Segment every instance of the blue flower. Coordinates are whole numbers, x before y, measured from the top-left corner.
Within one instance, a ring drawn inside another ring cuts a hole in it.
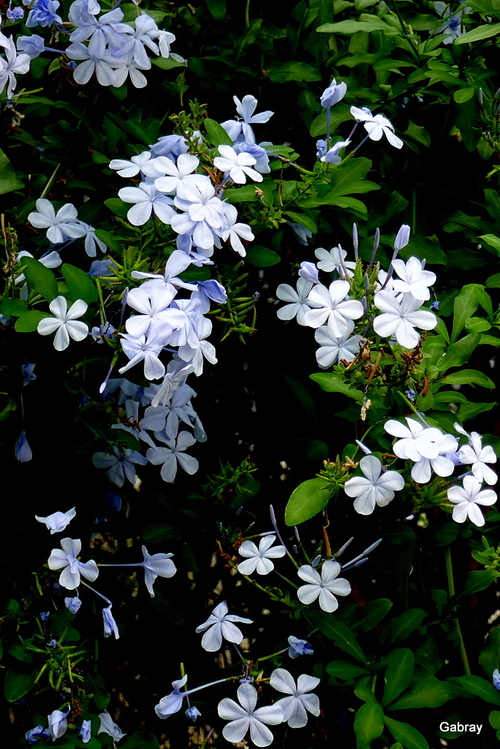
[[[185,712],[186,717],[187,717],[195,722],[200,715],[201,717],[201,713],[196,706],[190,706]]]
[[[496,689],[500,691],[500,673],[498,669],[494,669],[492,676],[492,681],[493,685]]]
[[[72,614],[76,614],[82,605],[82,601],[79,597],[75,596],[76,597],[65,597],[64,602],[66,607]]]
[[[119,632],[118,627],[114,618],[111,611],[112,606],[111,604],[102,610],[103,615],[104,631],[104,636],[108,637],[114,633],[115,639],[119,639],[120,635]]]
[[[19,20],[23,18],[24,16],[24,11],[22,8],[18,7],[13,7],[15,8],[10,8],[6,11],[6,15],[8,19],[8,20],[13,21]]]
[[[16,443],[15,448],[15,458],[20,462],[29,462],[32,458],[32,453],[31,449],[27,440],[25,431],[23,430],[20,435]]]
[[[28,364],[30,363],[22,365],[23,386],[30,384],[28,383],[38,377],[34,374],[34,369],[37,364]]]
[[[58,0],[36,0],[29,14],[26,25],[29,29],[37,26],[47,27],[55,23],[62,23],[62,19],[56,12],[60,4]]]
[[[38,740],[42,738],[47,739],[51,737],[49,730],[40,725],[39,725],[25,733],[25,737],[29,744],[32,745],[36,744]]]
[[[84,720],[80,729],[80,736],[82,743],[88,743],[91,738],[91,720]]]
[[[287,639],[289,644],[288,655],[293,659],[294,659],[303,655],[309,655],[314,653],[312,645],[304,640],[291,636]]]
[[[320,100],[321,105],[326,109],[329,109],[341,100],[345,95],[347,88],[346,83],[342,82],[337,84],[335,79],[333,79],[329,87],[322,93]]]

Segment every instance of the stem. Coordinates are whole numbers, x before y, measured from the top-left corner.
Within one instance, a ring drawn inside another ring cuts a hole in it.
[[[462,634],[459,620],[457,613],[453,618],[459,642],[459,650],[464,670],[466,675],[470,675],[471,673],[464,641]],[[445,561],[448,589],[450,600],[456,596],[454,580],[451,553],[451,548],[448,546],[445,551]]]
[[[249,28],[250,24],[250,0],[247,0],[245,10],[245,24],[246,28]]]
[[[104,600],[105,601],[106,601],[109,606],[112,606],[112,602],[105,596],[101,593],[86,583],[82,580],[81,579],[80,584],[83,585],[88,588],[98,596]]]
[[[55,180],[58,171],[61,165],[58,163],[50,177],[46,183],[40,196],[40,198],[45,198],[53,184]]]

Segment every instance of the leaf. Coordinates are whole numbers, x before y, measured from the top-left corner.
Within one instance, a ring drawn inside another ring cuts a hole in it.
[[[121,199],[117,198],[110,198],[104,201],[104,203],[112,212],[122,218],[126,218],[130,206],[124,203]]]
[[[35,682],[36,676],[36,671],[17,671],[7,670],[5,674],[4,694],[8,702],[14,702],[20,699],[28,693]]]
[[[459,683],[466,690],[476,696],[488,702],[496,705],[500,705],[500,693],[492,684],[481,677],[472,675],[466,675],[464,676],[455,678],[454,681]]]
[[[18,317],[22,314],[27,311],[27,303],[19,299],[10,298],[6,298],[1,301],[0,306],[0,310],[2,315],[6,317]]]
[[[326,665],[326,672],[331,676],[347,680],[359,676],[369,674],[369,671],[363,666],[343,660],[335,660]]]
[[[17,332],[33,332],[37,330],[40,320],[50,316],[48,313],[43,312],[36,310],[29,310],[18,317],[14,327]]]
[[[365,665],[368,659],[359,645],[354,635],[350,629],[336,618],[334,614],[329,614],[322,612],[313,612],[307,616],[321,632],[324,635],[334,642],[335,646],[347,653]]]
[[[477,370],[471,369],[465,369],[448,375],[438,381],[439,385],[461,385],[465,384],[476,385],[490,389],[492,389],[496,387],[495,383],[483,373]]]
[[[356,713],[354,721],[354,727],[357,745],[357,749],[370,749],[372,741],[379,737],[382,733],[384,729],[384,715],[381,706],[375,702],[367,702],[360,707]]]
[[[337,392],[355,400],[359,403],[363,402],[364,396],[362,392],[352,387],[342,380],[339,375],[332,373],[318,373],[310,375],[311,379],[319,384],[321,388],[327,392]]]
[[[33,258],[23,257],[21,265],[24,269],[23,271],[26,277],[29,287],[45,298],[49,302],[53,300],[58,294],[57,280],[53,272],[37,260]]]
[[[454,308],[453,327],[451,337],[452,343],[456,341],[460,332],[462,331],[466,323],[480,305],[487,313],[491,319],[493,313],[491,300],[489,296],[482,285],[476,284],[468,284],[462,288],[459,294],[455,297],[454,304]]]
[[[468,597],[489,587],[494,581],[500,577],[500,572],[495,569],[489,569],[485,570],[478,570],[469,572],[466,578],[464,588],[459,597]]]
[[[322,79],[321,74],[311,66],[306,63],[295,61],[290,61],[278,66],[272,66],[268,68],[269,72],[268,75],[271,81],[278,83],[283,83],[289,81],[295,81],[314,82]]]
[[[494,37],[500,34],[500,23],[495,24],[484,24],[473,29],[460,36],[454,40],[454,45],[459,45],[482,40],[488,38]]]
[[[381,620],[385,617],[392,607],[393,605],[389,599],[382,598],[369,602],[360,608],[360,613],[361,619],[352,626],[354,630],[369,631],[379,624]]]
[[[158,749],[159,745],[158,741],[152,733],[145,731],[137,731],[125,737],[127,738],[120,745],[121,749]]]
[[[395,642],[404,640],[416,629],[420,626],[426,615],[425,611],[419,608],[413,608],[408,610],[399,616],[394,618],[388,623],[387,630],[390,642]]]
[[[429,749],[429,746],[426,740],[418,730],[409,724],[395,720],[386,716],[384,719],[385,724],[395,739],[407,749]]]
[[[6,649],[8,653],[15,658],[26,663],[32,663],[33,659],[33,654],[25,649],[20,643],[16,643]]]
[[[0,194],[3,194],[17,190],[24,187],[24,185],[21,181],[17,179],[14,169],[6,155],[1,149],[0,152]]]
[[[443,372],[452,367],[460,366],[468,361],[471,357],[472,353],[479,344],[481,340],[481,334],[468,334],[468,335],[449,346],[445,353],[437,360],[436,365],[439,372]]]
[[[208,141],[214,146],[225,145],[233,146],[233,142],[231,138],[218,122],[209,118],[206,118],[203,123],[206,131]]]
[[[262,246],[254,245],[247,251],[246,260],[253,265],[260,268],[273,266],[281,261],[280,255],[272,250]]]
[[[488,678],[490,679],[494,670],[500,668],[500,626],[496,625],[490,632],[487,637],[485,646],[482,650],[479,656],[479,661]]]
[[[383,695],[382,704],[387,705],[397,698],[409,685],[413,679],[415,664],[415,660],[413,652],[406,648],[400,648],[392,651],[385,660],[387,664],[384,680],[385,685]]]
[[[390,35],[394,35],[398,34],[398,30],[390,26],[377,16],[365,14],[361,14],[359,21],[346,20],[335,23],[325,23],[315,30],[320,33],[340,34],[349,35],[357,33],[361,31],[368,33],[379,31],[385,32]]]
[[[301,483],[292,493],[285,509],[285,521],[288,526],[294,526],[306,521],[313,517],[324,509],[328,503],[332,495],[332,491],[329,487],[328,482],[321,478],[314,478]]]
[[[475,89],[471,87],[465,87],[467,88],[458,89],[454,91],[453,98],[457,103],[464,103],[468,101],[473,97],[475,93]]]
[[[449,683],[440,681],[435,676],[430,676],[423,679],[416,684],[411,691],[389,706],[391,710],[422,708],[437,708],[455,696],[455,691]]]
[[[489,234],[479,236],[479,239],[492,247],[500,254],[500,239],[494,235]]]
[[[72,300],[80,299],[88,303],[98,302],[98,293],[94,282],[84,271],[73,265],[65,263],[61,269],[67,284],[69,294]]]

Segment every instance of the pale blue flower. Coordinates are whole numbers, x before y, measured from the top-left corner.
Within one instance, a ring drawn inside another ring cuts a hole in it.
[[[277,725],[284,721],[283,710],[276,704],[256,709],[257,699],[257,691],[253,685],[245,682],[238,687],[237,694],[239,704],[228,698],[224,698],[218,705],[218,715],[225,720],[230,721],[223,729],[223,735],[226,740],[232,743],[240,743],[250,730],[250,739],[257,747],[267,747],[273,742],[273,735],[267,725]]]
[[[18,7],[13,7],[15,8],[8,8],[6,12],[6,17],[7,15],[8,20],[13,21],[19,20],[23,18],[24,16],[24,11],[22,8]]]
[[[409,242],[411,230],[409,225],[403,224],[400,228],[396,236],[394,244],[394,250],[399,251],[405,247]]]
[[[302,261],[299,268],[298,275],[303,278],[310,283],[315,284],[319,283],[318,269],[314,263],[307,261]]]
[[[94,560],[90,560],[86,563],[79,562],[77,558],[80,553],[82,544],[80,539],[75,539],[65,538],[61,540],[61,549],[53,549],[48,561],[48,565],[51,570],[63,569],[59,578],[59,584],[64,587],[70,590],[76,589],[80,584],[80,575],[92,582],[98,577],[99,571]]]
[[[146,548],[143,544],[142,549],[144,560],[142,564],[145,574],[145,583],[151,598],[155,595],[153,587],[155,581],[158,576],[166,578],[172,577],[176,572],[176,565],[171,561],[172,553],[157,553],[150,556]]]
[[[320,711],[319,697],[309,693],[321,683],[319,678],[303,674],[298,677],[297,684],[287,669],[277,668],[271,674],[270,683],[272,687],[288,696],[275,703],[276,707],[280,707],[283,712],[284,719],[291,728],[300,728],[306,726],[308,718],[307,712],[319,717]]]
[[[46,517],[35,516],[36,520],[41,523],[44,523],[51,534],[62,532],[76,515],[76,510],[73,508],[65,513],[58,511]]]
[[[37,364],[24,364],[22,366],[23,386],[27,386],[31,381],[38,377],[34,374],[34,369]]]
[[[23,52],[28,55],[30,59],[34,59],[41,55],[46,50],[45,41],[41,35],[33,34],[29,36],[19,36],[17,40],[17,48],[19,52]]]
[[[294,659],[303,655],[309,655],[314,653],[312,645],[305,640],[290,636],[288,639],[289,646],[288,651],[288,655],[293,659]]]
[[[37,743],[38,739],[50,739],[51,735],[49,730],[40,725],[39,725],[25,733],[25,737],[29,744],[33,745]]]
[[[97,733],[105,733],[111,736],[114,741],[118,741],[126,735],[126,734],[122,732],[118,725],[114,723],[110,715],[107,711],[103,711],[99,716],[101,722],[100,727]]]
[[[92,458],[93,464],[98,468],[107,468],[106,474],[109,480],[117,486],[122,487],[126,479],[134,485],[136,478],[135,464],[144,465],[148,462],[146,458],[136,451],[128,449],[121,451],[116,445],[110,453],[101,452],[95,453]]]
[[[56,12],[58,9],[60,4],[58,0],[35,0],[25,25],[30,28],[38,26],[44,27],[52,25],[54,23],[62,23],[62,19]]]
[[[48,717],[48,728],[52,742],[64,735],[67,729],[67,716],[69,713],[69,709],[65,712],[55,709]]]
[[[493,685],[496,689],[500,691],[500,673],[498,669],[494,669],[492,676],[492,681]]]
[[[31,449],[27,440],[25,431],[23,430],[20,435],[16,443],[14,453],[16,459],[20,462],[29,462],[32,458],[32,453]]]
[[[201,716],[201,712],[199,710],[196,706],[190,706],[185,712],[186,717],[187,717],[195,722],[196,722],[197,718]]]
[[[91,738],[91,720],[84,720],[80,729],[80,738],[83,743],[88,743]]]
[[[299,243],[303,245],[307,245],[309,240],[312,236],[312,232],[301,224],[300,223],[287,221],[287,223],[291,228],[295,236]]]
[[[339,155],[340,150],[341,150],[349,145],[351,141],[349,139],[345,141],[339,141],[332,146],[320,159],[322,162],[334,164],[341,164],[342,159]]]
[[[104,631],[104,635],[106,638],[113,634],[114,634],[116,640],[120,638],[118,627],[112,613],[112,603],[107,607],[103,608],[102,612],[103,616]]]
[[[243,635],[240,629],[233,624],[233,622],[254,623],[250,619],[228,614],[228,607],[226,603],[222,601],[213,611],[207,620],[201,625],[196,628],[196,633],[205,632],[202,639],[202,647],[208,652],[215,652],[219,650],[222,644],[223,639],[236,644],[240,644],[243,639]]]
[[[321,96],[320,101],[321,105],[326,109],[330,108],[340,101],[345,95],[347,88],[345,81],[337,84],[335,79],[333,79],[329,87],[326,88]]]
[[[82,601],[79,597],[75,596],[76,597],[65,597],[64,602],[66,607],[72,614],[76,614],[82,605]]]

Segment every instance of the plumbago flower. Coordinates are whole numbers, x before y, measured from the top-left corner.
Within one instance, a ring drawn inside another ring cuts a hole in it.
[[[300,587],[297,592],[298,597],[301,602],[308,605],[319,599],[319,605],[323,611],[330,613],[336,610],[339,606],[336,596],[347,596],[351,591],[351,586],[348,580],[338,577],[341,570],[341,565],[336,561],[331,559],[325,561],[322,566],[320,573],[310,565],[304,565],[299,568],[298,573],[299,577],[308,584]]]
[[[255,572],[260,575],[268,575],[274,568],[274,563],[270,560],[283,557],[286,553],[285,547],[281,545],[273,546],[277,536],[273,534],[268,534],[261,539],[258,548],[254,542],[248,540],[243,542],[238,551],[241,557],[246,557],[245,561],[238,564],[238,571],[244,575],[250,575]]]
[[[290,636],[288,639],[289,646],[288,650],[288,654],[290,658],[295,659],[303,655],[309,655],[314,653],[312,645],[305,640]]]
[[[62,532],[76,515],[76,510],[73,508],[65,513],[63,513],[58,511],[46,517],[35,516],[36,520],[41,523],[44,523],[51,534]]]
[[[250,739],[257,747],[267,747],[273,742],[273,734],[267,726],[280,724],[284,718],[282,709],[277,703],[269,706],[261,707],[256,709],[257,699],[257,690],[249,683],[243,683],[238,687],[237,696],[239,704],[229,698],[225,698],[218,704],[218,713],[221,718],[230,722],[223,728],[223,735],[226,740],[235,744],[241,742],[250,730]]]
[[[482,527],[485,523],[485,519],[479,507],[480,506],[492,506],[497,500],[497,495],[493,490],[489,489],[481,490],[481,482],[473,476],[467,475],[463,479],[463,486],[451,486],[447,491],[448,500],[455,505],[452,515],[454,521],[458,523],[463,523],[468,518],[477,526]]]
[[[45,198],[41,198],[36,201],[36,212],[31,212],[28,216],[28,221],[36,228],[47,229],[46,235],[50,242],[54,244],[58,244],[70,239],[74,239],[84,236],[85,232],[81,222],[79,222],[77,211],[74,205],[69,203],[64,205],[56,212],[51,202]]]
[[[348,480],[344,486],[345,493],[350,497],[355,497],[354,508],[359,514],[366,515],[372,514],[376,506],[382,507],[387,505],[394,497],[395,491],[400,491],[404,486],[404,478],[397,471],[385,471],[380,460],[372,455],[366,455],[361,460],[359,466],[365,477],[356,476]]]
[[[257,182],[262,182],[263,178],[261,174],[251,167],[256,165],[256,160],[251,154],[244,152],[237,153],[231,146],[225,145],[217,146],[221,156],[214,159],[214,164],[217,169],[228,175],[231,180],[238,184],[245,184],[247,176]]]
[[[100,726],[97,732],[98,734],[103,733],[107,734],[112,737],[113,741],[118,741],[126,735],[126,734],[122,732],[118,725],[114,723],[108,711],[105,711],[99,714],[100,722]]]
[[[408,349],[416,348],[420,340],[420,336],[415,329],[431,330],[436,327],[438,321],[435,315],[429,311],[421,311],[422,302],[410,293],[403,293],[400,297],[396,297],[393,292],[384,290],[376,293],[374,297],[374,304],[383,314],[376,316],[373,322],[373,327],[376,333],[382,337],[387,338],[394,335],[399,344]]]
[[[297,282],[296,291],[289,284],[279,284],[276,294],[279,299],[288,303],[277,311],[278,318],[282,320],[289,320],[296,317],[299,325],[306,326],[305,316],[306,312],[311,308],[308,300],[309,293],[313,287],[313,283],[300,276]]]
[[[171,561],[172,553],[157,553],[150,556],[146,548],[143,544],[142,551],[144,559],[143,564],[145,576],[145,583],[148,591],[151,597],[155,596],[153,585],[158,576],[166,578],[173,577],[177,570],[175,564]]]
[[[220,124],[235,143],[245,142],[249,144],[255,144],[255,136],[251,125],[255,124],[267,122],[274,113],[268,110],[258,114],[254,114],[256,108],[258,103],[256,98],[251,95],[245,95],[241,101],[234,95],[233,100],[236,105],[237,114],[241,117],[241,121],[235,120],[229,120]]]
[[[363,122],[365,130],[366,130],[370,139],[375,141],[379,141],[385,135],[389,143],[393,146],[399,149],[403,147],[403,141],[395,135],[394,128],[390,121],[381,114],[373,115],[370,110],[365,107],[359,108],[352,106],[350,110],[351,115],[355,118],[357,122]]]
[[[28,72],[31,60],[29,56],[25,53],[17,54],[16,46],[12,38],[6,36],[0,32],[0,51],[3,49],[6,58],[0,57],[0,95],[7,85],[7,97],[10,98],[13,94],[17,84],[15,74],[24,74]]]
[[[250,623],[254,623],[250,619],[228,614],[228,607],[226,603],[222,601],[213,611],[207,620],[201,625],[196,628],[196,633],[205,632],[201,644],[204,649],[209,652],[215,652],[219,650],[222,644],[223,639],[236,644],[240,644],[243,639],[243,635],[240,629],[233,624],[233,622]]]
[[[320,344],[320,348],[316,352],[316,358],[318,363],[321,368],[325,369],[340,361],[345,361],[350,362],[354,360],[359,352],[362,339],[360,335],[352,335],[348,333],[340,337],[333,336],[327,326],[323,326],[315,330],[315,341]]]
[[[461,447],[458,452],[458,456],[461,463],[466,465],[470,465],[473,474],[480,482],[484,482],[489,485],[497,484],[498,476],[487,464],[493,464],[497,462],[497,456],[491,446],[482,446],[482,437],[477,432],[473,432],[469,435],[459,424],[455,424],[455,429],[469,438],[469,444]]]
[[[87,337],[89,330],[86,324],[78,320],[87,310],[88,304],[80,299],[74,302],[68,311],[67,305],[67,301],[64,296],[59,296],[50,302],[49,308],[55,317],[45,317],[38,323],[37,330],[40,335],[48,335],[55,333],[53,344],[56,351],[63,351],[69,346],[70,340],[81,341]]]
[[[403,459],[408,459],[414,462],[411,473],[412,480],[422,484],[427,483],[431,477],[431,471],[442,477],[450,476],[454,471],[455,463],[451,456],[455,454],[458,447],[457,439],[451,435],[442,433],[439,429],[432,427],[425,427],[413,419],[406,417],[407,427],[397,420],[389,420],[383,428],[392,435],[400,438],[393,446],[394,454]]]
[[[297,684],[289,672],[282,668],[277,668],[271,673],[270,683],[273,688],[289,696],[279,700],[275,704],[282,709],[284,719],[291,728],[302,728],[308,723],[307,711],[316,717],[320,714],[320,705],[318,696],[310,693],[320,682],[319,678],[303,674],[298,677]]]
[[[311,309],[306,311],[304,317],[306,325],[317,329],[326,322],[332,335],[339,338],[351,332],[354,327],[353,320],[358,319],[363,315],[364,311],[362,303],[354,299],[347,299],[350,289],[349,282],[342,280],[336,280],[331,283],[328,289],[321,284],[315,285],[308,295],[308,302]]]
[[[59,580],[60,585],[70,590],[76,589],[80,584],[80,575],[91,582],[95,581],[99,574],[95,560],[90,560],[86,563],[79,562],[77,558],[81,551],[82,543],[80,539],[75,539],[65,538],[61,540],[61,549],[53,549],[48,560],[48,565],[51,570],[63,569],[60,575]]]
[[[122,452],[117,446],[113,446],[112,452],[99,452],[94,454],[92,458],[93,464],[98,468],[107,468],[106,474],[109,480],[117,486],[122,487],[126,479],[134,485],[136,478],[135,464],[146,465],[148,461],[146,457],[137,452],[130,449],[126,449]]]

